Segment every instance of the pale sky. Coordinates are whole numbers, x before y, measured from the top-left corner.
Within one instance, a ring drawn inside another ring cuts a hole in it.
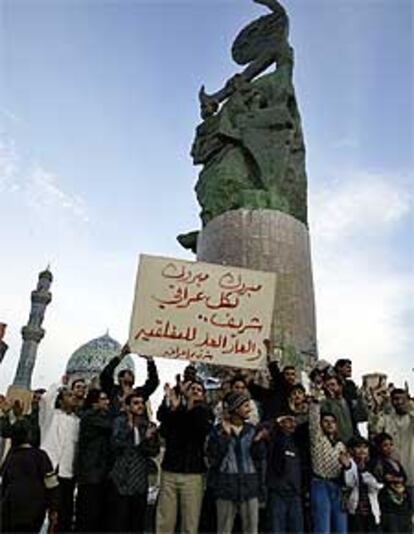
[[[52,286],[53,301],[48,308],[44,325],[48,333],[40,346],[33,384],[47,386],[62,374],[69,356],[79,345],[108,331],[122,343],[127,337],[137,262],[140,253],[191,259],[175,240],[176,234],[199,227],[197,203],[193,191],[198,171],[188,156],[198,119],[197,93],[202,83],[211,93],[240,68],[231,61],[230,46],[240,28],[267,10],[249,0],[3,0],[0,9],[0,182],[2,245],[0,268],[0,320],[9,324],[6,340],[11,346],[0,368],[0,392],[13,380],[21,344],[20,330],[29,317],[30,291],[35,287],[38,272],[50,263],[55,279]],[[356,375],[370,371],[384,370],[396,384],[408,380],[414,390],[413,371],[414,321],[413,96],[413,2],[405,0],[283,0],[291,20],[291,38],[296,60],[294,76],[306,143],[310,221],[320,357],[333,361],[344,355],[353,359]],[[176,365],[159,360],[163,379],[171,378]]]

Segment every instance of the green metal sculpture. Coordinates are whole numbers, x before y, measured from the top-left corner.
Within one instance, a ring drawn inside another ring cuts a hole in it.
[[[243,72],[235,75],[226,82],[223,88],[209,96],[203,86],[199,93],[202,122],[197,128],[191,153],[194,163],[203,165],[195,189],[201,209],[201,218],[203,226],[220,214],[240,208],[255,209],[275,209],[289,214],[307,224],[307,183],[305,167],[305,149],[299,113],[292,81],[293,61],[293,51],[288,42],[289,21],[284,8],[275,0],[253,0],[270,8],[271,14],[263,16],[246,26],[238,35],[232,46],[232,57],[236,63],[247,66]],[[178,236],[179,242],[186,248],[196,251],[198,231]],[[277,67],[273,72],[259,76],[274,63]]]

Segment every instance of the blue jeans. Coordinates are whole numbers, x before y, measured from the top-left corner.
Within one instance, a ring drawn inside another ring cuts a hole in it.
[[[328,534],[332,533],[343,534],[347,534],[347,516],[342,507],[342,493],[340,485],[332,481],[313,478],[311,482],[311,506],[313,522],[313,532],[320,534]]]
[[[304,527],[302,505],[302,501],[301,497],[297,495],[291,496],[284,496],[274,491],[269,490],[268,504],[270,527],[272,533],[282,533],[289,532],[304,533]]]

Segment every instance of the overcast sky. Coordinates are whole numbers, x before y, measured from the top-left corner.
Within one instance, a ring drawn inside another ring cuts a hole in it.
[[[198,118],[197,94],[201,83],[212,93],[240,68],[231,61],[230,46],[243,25],[268,11],[250,0],[42,0],[3,0],[1,4],[0,89],[0,222],[3,236],[0,257],[0,320],[9,324],[6,340],[11,345],[0,370],[0,392],[13,378],[21,345],[20,328],[28,320],[30,291],[35,287],[38,272],[50,263],[55,279],[52,286],[53,298],[45,318],[46,338],[41,342],[33,385],[46,385],[62,375],[68,357],[79,345],[108,331],[122,343],[127,337],[138,253],[191,258],[175,241],[176,234],[198,228],[198,208],[193,190],[198,172],[188,155]],[[353,359],[356,374],[383,369],[394,382],[413,381],[414,312],[413,109],[413,3],[409,0],[284,0],[291,22],[291,41],[297,57],[294,76],[307,150],[310,222],[318,324],[319,357],[331,360],[345,355]],[[174,370],[162,359],[163,379]]]

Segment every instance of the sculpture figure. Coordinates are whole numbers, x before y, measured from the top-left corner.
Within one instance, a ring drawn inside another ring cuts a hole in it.
[[[240,65],[247,65],[243,72],[232,76],[219,91],[207,95],[203,85],[199,94],[202,123],[197,127],[191,153],[194,163],[203,165],[195,189],[201,209],[201,218],[203,226],[217,216],[227,211],[241,208],[254,209],[276,209],[290,214],[307,224],[305,153],[300,117],[292,81],[293,61],[293,51],[288,42],[289,21],[286,12],[277,0],[253,0],[270,8],[271,13],[261,17],[245,27],[236,38],[232,47],[232,58]],[[178,236],[178,240],[183,246],[196,252],[198,231]],[[257,77],[273,64],[277,66],[276,71]]]

